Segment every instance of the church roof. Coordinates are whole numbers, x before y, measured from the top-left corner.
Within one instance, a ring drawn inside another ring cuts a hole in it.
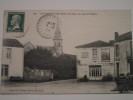
[[[7,39],[3,39],[3,46],[14,47],[18,47],[23,48],[23,45],[16,39],[11,39],[5,38]]]
[[[28,42],[24,44],[24,47],[28,45],[31,45],[33,48],[34,46],[29,40]]]
[[[55,48],[52,46],[46,46],[36,45],[35,48],[40,48],[49,50],[53,50]]]
[[[98,47],[104,47],[111,46],[113,45],[109,43],[104,41],[99,40],[97,41],[96,41],[89,43],[77,46],[75,47],[78,48],[85,48]]]
[[[119,42],[132,39],[132,32],[130,32],[132,31],[128,32],[118,36],[119,37],[115,39],[115,42]]]

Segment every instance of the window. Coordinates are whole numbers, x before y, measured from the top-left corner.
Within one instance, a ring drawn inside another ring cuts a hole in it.
[[[132,41],[130,41],[130,46],[131,58],[132,56]]]
[[[8,72],[9,74],[8,70],[8,68],[9,70],[8,65],[2,65],[1,70],[1,75],[4,76],[8,76]]]
[[[11,48],[7,48],[7,56],[6,54],[7,58],[7,59],[11,59]]]
[[[81,57],[84,58],[88,58],[89,55],[88,52],[82,52],[82,53]]]
[[[62,45],[60,44],[62,43],[58,42],[53,43],[56,45],[54,46],[58,46],[58,47]]]
[[[101,49],[101,61],[110,61],[110,49]]]
[[[1,68],[1,76],[5,75],[4,74],[4,70],[2,66]]]
[[[92,77],[101,77],[102,75],[101,66],[99,65],[91,65],[93,66],[89,66],[89,76]]]
[[[27,47],[27,50],[30,50],[31,48],[31,46],[29,44]]]
[[[119,45],[116,45],[115,48],[115,56],[118,57],[119,55]]]
[[[97,60],[97,49],[92,49],[92,54],[93,60]]]

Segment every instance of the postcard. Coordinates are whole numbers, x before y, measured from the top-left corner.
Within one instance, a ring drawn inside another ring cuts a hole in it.
[[[133,93],[133,63],[132,40],[131,10],[5,10],[3,16],[4,14],[3,25],[3,33],[1,73],[1,80],[0,93],[3,94],[84,94],[95,93],[106,94]]]

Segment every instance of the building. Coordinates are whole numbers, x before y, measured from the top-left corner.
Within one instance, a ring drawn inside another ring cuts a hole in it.
[[[117,76],[121,74],[125,74],[129,73],[133,74],[133,63],[132,48],[132,32],[128,32],[120,35],[116,32],[115,33],[115,38],[114,42],[115,41],[114,45],[115,47],[115,75]]]
[[[63,40],[61,34],[61,32],[59,27],[59,23],[58,21],[57,25],[54,38],[53,39],[53,46],[44,46],[34,45],[29,42],[28,42],[24,45],[24,49],[25,53],[26,53],[33,49],[38,48],[46,49],[52,52],[54,56],[59,56],[63,54],[63,50],[62,41]]]
[[[18,40],[14,39],[4,39],[3,41],[2,56],[2,63],[1,72],[2,80],[9,80],[10,77],[17,77],[22,78],[23,76],[23,71],[24,65],[23,67],[24,61],[24,50],[23,46]]]
[[[63,50],[62,41],[63,40],[61,34],[61,32],[59,27],[59,23],[58,21],[57,25],[54,38],[53,37],[54,47],[55,52],[54,53],[58,56],[62,55],[63,54]]]
[[[46,46],[34,45],[30,42],[27,42],[24,46],[24,50],[25,54],[30,51],[34,49],[41,48],[42,49],[46,49],[52,52],[53,54],[54,52],[54,47],[50,46]]]
[[[27,42],[24,46],[24,53],[26,53],[35,48],[34,45],[31,44],[31,42]]]
[[[92,80],[101,80],[103,76],[109,75],[113,75],[114,77],[114,48],[112,44],[110,43],[99,40],[91,43],[90,43],[82,45],[76,46],[77,50],[77,79],[81,79],[85,77],[87,77],[87,79]]]

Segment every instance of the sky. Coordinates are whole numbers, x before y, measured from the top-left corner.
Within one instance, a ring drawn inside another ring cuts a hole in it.
[[[20,33],[12,32],[13,33],[6,32],[8,12],[7,10],[4,14],[4,35],[2,35],[6,38],[15,38],[17,39],[23,44],[30,41],[33,45],[52,46],[53,46],[53,39],[47,39],[41,36],[39,32],[37,30],[38,24],[37,24],[39,20],[42,16],[44,16],[49,13],[53,13],[52,14],[55,18],[59,19],[59,26],[63,40],[63,52],[69,54],[76,54],[76,50],[75,46],[84,44],[92,42],[99,40],[102,40],[107,42],[110,40],[114,39],[114,32],[119,32],[117,33],[122,34],[131,31],[131,14],[130,10],[84,10],[79,11],[61,10],[54,11],[46,10],[40,10],[36,11],[30,10],[26,10],[28,11],[16,11],[17,12],[25,12],[24,31],[24,33]],[[54,29],[52,34],[54,34],[56,29]],[[56,20],[51,18],[53,22]],[[46,20],[48,20],[50,19],[47,19],[45,16]],[[12,11],[12,12],[16,12],[14,11]],[[46,21],[45,20],[41,20],[44,21]]]

